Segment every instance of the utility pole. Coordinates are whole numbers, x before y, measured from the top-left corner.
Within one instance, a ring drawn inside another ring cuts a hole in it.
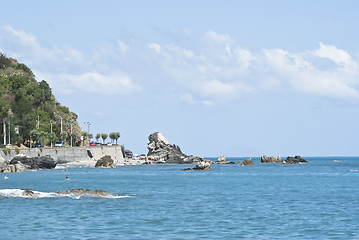
[[[37,129],[39,129],[39,116],[38,114],[37,125]]]
[[[52,137],[52,131],[53,133],[52,128],[52,120],[50,120],[50,124],[51,134]],[[51,139],[51,149],[53,146],[52,140]]]
[[[4,147],[7,143],[6,142],[6,122],[4,118],[3,120],[3,124],[4,138]]]
[[[63,127],[62,116],[60,116],[61,120],[61,134],[63,131]]]
[[[90,149],[90,122],[85,122],[83,123],[88,125],[87,137],[88,139],[88,146]]]
[[[8,138],[8,143],[11,144],[10,141],[10,128],[11,130],[10,125],[10,120],[9,118],[8,127],[9,131]]]
[[[71,145],[71,149],[73,147],[73,143],[72,134],[73,131],[72,126],[72,121],[71,124],[71,132],[70,137]]]

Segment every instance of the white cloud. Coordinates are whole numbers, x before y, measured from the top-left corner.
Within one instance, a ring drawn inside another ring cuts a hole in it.
[[[155,43],[151,43],[147,44],[148,47],[153,50],[158,54],[159,54],[161,50],[161,46],[159,44]]]
[[[337,64],[349,64],[351,61],[351,57],[346,51],[339,49],[336,47],[332,45],[326,45],[321,42],[320,41],[320,45],[319,49],[315,50],[312,54],[323,58],[327,58],[333,61]]]
[[[72,94],[78,92],[84,92],[101,94],[106,95],[128,95],[136,92],[141,91],[141,88],[133,83],[129,77],[122,73],[115,73],[108,75],[102,74],[95,71],[87,72],[79,74],[74,74],[62,73],[58,74],[44,73],[37,71],[34,73],[42,79],[46,79],[50,84],[54,88],[59,92],[63,94]]]

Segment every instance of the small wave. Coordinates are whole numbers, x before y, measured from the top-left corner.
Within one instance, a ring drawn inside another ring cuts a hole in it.
[[[125,195],[109,195],[105,196],[89,194],[63,194],[52,192],[42,192],[33,190],[19,189],[0,189],[0,197],[5,197],[26,198],[70,198],[74,199],[91,198],[108,198],[115,199],[132,197],[133,196]],[[31,191],[32,195],[28,194],[25,194],[26,191]]]

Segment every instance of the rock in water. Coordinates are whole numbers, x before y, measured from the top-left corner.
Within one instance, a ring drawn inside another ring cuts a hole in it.
[[[104,156],[97,161],[95,165],[96,168],[116,168],[116,165],[115,167],[114,162],[110,155],[106,155]]]
[[[39,157],[35,157],[31,158],[24,155],[16,155],[10,162],[10,164],[16,164],[20,163],[24,165],[27,169],[51,169],[55,168],[57,163],[56,162],[53,158],[48,155]]]
[[[300,156],[296,156],[294,157],[287,157],[286,161],[284,162],[287,164],[299,164],[305,162],[309,162],[307,161],[301,157]]]
[[[226,156],[223,155],[219,156],[219,158],[217,160],[216,164],[229,164],[229,163],[225,157]]]
[[[193,170],[211,170],[210,163],[208,162],[201,161],[203,162],[199,162]]]
[[[199,162],[203,160],[203,158],[195,156],[189,156],[182,153],[180,147],[174,144],[172,146],[169,142],[162,134],[163,133],[155,132],[148,137],[148,146],[147,144],[148,152],[147,156],[153,156],[164,162],[169,163],[194,163]]]
[[[262,155],[264,156],[261,156],[261,162],[264,163],[281,163],[283,162],[280,156],[274,157],[275,156],[267,157],[266,155]]]
[[[252,159],[250,158],[246,159],[245,159],[242,164],[242,166],[250,166],[254,165]]]
[[[87,195],[104,196],[111,196],[110,194],[103,190],[93,190],[95,191],[88,189],[69,189],[71,190],[59,191],[55,192],[58,194],[65,194],[82,195]]]
[[[22,195],[22,196],[31,197],[38,197],[39,195],[38,193],[34,193],[33,190],[29,189],[21,189],[23,190]]]

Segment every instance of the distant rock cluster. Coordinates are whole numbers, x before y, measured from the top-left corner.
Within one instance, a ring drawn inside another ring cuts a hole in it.
[[[46,156],[36,157],[28,157],[24,155],[20,155],[15,156],[11,161],[0,162],[0,172],[8,173],[9,172],[22,172],[27,170],[28,169],[51,169],[55,168],[57,163],[56,162],[53,158],[47,155]]]
[[[292,164],[296,164],[305,163],[309,162],[307,161],[300,156],[290,157],[290,156],[285,160],[281,160],[283,159],[279,156],[275,157],[274,156],[268,157],[265,155],[264,154],[261,158],[261,162],[264,163],[275,163]]]
[[[185,154],[183,154],[179,146],[178,146],[174,144],[170,144],[168,140],[161,134],[163,133],[155,132],[148,137],[148,145],[147,143],[148,152],[147,156],[152,156],[159,160],[160,162],[169,163],[177,163],[181,164],[188,163],[195,163],[203,161],[203,157],[193,156],[189,156]]]

